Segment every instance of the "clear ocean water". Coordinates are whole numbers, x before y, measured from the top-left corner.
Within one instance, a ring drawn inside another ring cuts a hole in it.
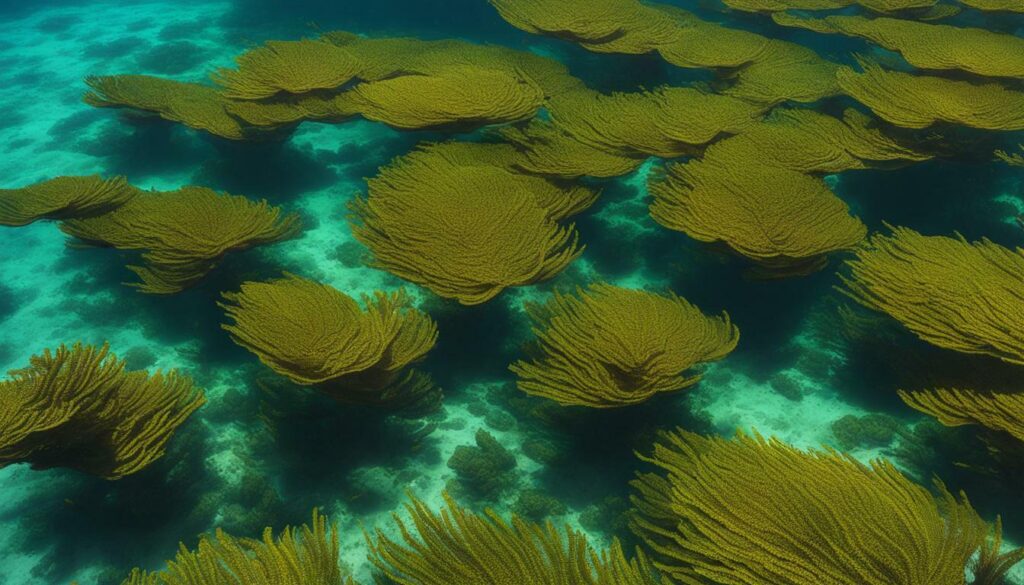
[[[821,271],[787,278],[758,278],[745,258],[658,225],[649,214],[648,180],[659,175],[666,160],[652,155],[623,176],[579,180],[602,192],[595,205],[572,219],[586,251],[554,279],[506,290],[486,303],[466,307],[374,266],[346,220],[350,200],[367,190],[367,178],[423,142],[494,140],[494,127],[402,130],[358,116],[335,123],[306,121],[280,140],[231,141],[169,121],[139,118],[83,103],[88,75],[142,74],[210,85],[210,72],[234,66],[234,57],[269,40],[296,40],[339,29],[370,38],[411,37],[498,45],[556,60],[599,93],[632,92],[666,86],[714,87],[715,74],[701,68],[681,69],[652,54],[630,55],[589,51],[568,40],[527,32],[508,24],[486,0],[181,1],[0,1],[0,189],[14,189],[62,175],[121,175],[141,190],[170,191],[190,184],[264,200],[302,218],[303,231],[293,239],[229,254],[201,281],[174,295],[145,294],[132,287],[137,251],[75,247],[54,220],[0,230],[0,372],[25,367],[31,356],[64,343],[108,344],[131,370],[179,370],[205,391],[207,402],[176,431],[163,456],[140,472],[114,481],[66,468],[38,469],[4,460],[0,475],[0,585],[118,584],[134,566],[156,571],[178,548],[219,527],[237,536],[258,537],[264,528],[302,524],[317,507],[340,526],[341,559],[361,583],[373,582],[363,530],[395,533],[392,517],[412,494],[437,509],[447,489],[465,506],[577,527],[599,548],[618,538],[630,548],[642,543],[628,528],[631,478],[651,468],[634,455],[649,452],[657,430],[677,428],[726,437],[752,429],[803,449],[830,446],[865,462],[883,456],[922,485],[938,477],[952,490],[965,490],[984,519],[1001,513],[1007,542],[1024,543],[1024,482],[1020,460],[992,462],[978,426],[945,427],[903,403],[896,390],[918,388],[929,365],[954,354],[921,341],[891,320],[877,319],[850,334],[835,308],[850,301],[838,291],[850,251],[835,253]],[[225,332],[221,293],[286,272],[330,285],[353,297],[404,288],[437,323],[439,341],[418,366],[445,392],[442,406],[420,417],[401,417],[383,409],[338,403],[278,376]],[[726,311],[742,333],[734,352],[700,368],[704,377],[692,387],[622,408],[563,407],[521,392],[508,365],[522,358],[533,335],[524,305],[597,280],[628,288],[674,291],[711,316]],[[828,186],[873,233],[898,224],[928,234],[986,238],[1009,248],[1024,246],[1024,170],[991,156],[1024,142],[1024,132],[972,129],[951,124],[929,130],[895,129],[899,139],[941,142],[933,160],[821,175]],[[715,0],[664,0],[713,22],[800,44],[837,63],[852,64],[858,54],[892,65],[900,56],[861,39],[776,26],[769,16],[730,9]],[[1024,14],[967,11],[944,22],[1024,38]],[[463,455],[515,460],[492,470],[460,471],[450,462],[461,446]],[[788,105],[838,116],[846,106],[871,111],[842,96]],[[999,366],[983,360],[963,367],[981,374]],[[488,475],[498,486],[473,487],[473,473]]]

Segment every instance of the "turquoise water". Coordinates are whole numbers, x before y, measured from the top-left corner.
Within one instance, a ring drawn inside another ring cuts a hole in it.
[[[400,131],[361,118],[338,124],[303,123],[284,143],[232,143],[170,123],[140,123],[82,102],[85,76],[135,73],[205,83],[211,70],[232,66],[234,56],[267,39],[292,39],[338,28],[369,36],[403,36],[494,43],[557,59],[595,90],[618,91],[702,81],[701,71],[678,70],[651,56],[597,55],[560,40],[531,35],[510,26],[483,0],[405,0],[280,3],[258,0],[166,2],[56,2],[0,7],[0,188],[16,188],[60,175],[123,175],[139,189],[169,190],[192,184],[262,199],[302,215],[306,229],[292,240],[232,255],[197,286],[171,296],[145,295],[121,284],[135,277],[123,267],[130,255],[110,249],[72,249],[52,221],[0,230],[0,371],[21,367],[45,348],[78,341],[109,345],[133,369],[179,369],[206,391],[208,403],[177,432],[163,458],[138,474],[113,482],[65,469],[33,470],[21,463],[0,469],[0,585],[116,583],[133,567],[156,568],[184,542],[218,526],[239,536],[257,536],[264,527],[303,523],[317,506],[342,526],[342,557],[363,583],[371,573],[360,528],[386,527],[408,491],[437,507],[443,489],[460,489],[449,461],[458,446],[474,445],[478,429],[486,429],[516,461],[496,492],[462,501],[474,510],[488,506],[579,526],[600,546],[616,537],[635,543],[624,521],[633,473],[642,466],[632,453],[649,449],[653,429],[679,427],[723,435],[754,429],[802,448],[833,445],[864,461],[884,455],[923,483],[936,474],[952,488],[965,489],[986,519],[1002,513],[1009,541],[1024,542],[1024,504],[1019,473],[985,471],[984,450],[973,427],[945,429],[901,403],[894,391],[913,381],[907,355],[943,355],[889,322],[860,340],[843,335],[834,314],[841,257],[811,276],[778,280],[750,279],[743,261],[655,224],[647,212],[647,180],[661,162],[653,157],[628,176],[593,182],[604,190],[599,203],[575,219],[587,252],[553,281],[507,291],[486,305],[467,307],[444,301],[364,262],[365,253],[345,223],[346,203],[380,167],[424,141],[440,141],[453,134],[436,131]],[[421,419],[394,418],[373,409],[345,407],[289,387],[223,332],[219,293],[284,271],[327,283],[353,296],[405,286],[438,322],[439,342],[421,366],[446,390],[442,410]],[[530,333],[522,303],[544,297],[551,289],[595,280],[633,288],[671,289],[711,314],[727,311],[743,333],[740,345],[727,359],[710,365],[698,386],[627,409],[565,412],[549,418],[532,414],[544,401],[524,402],[507,365],[519,358]],[[989,157],[995,148],[1013,149],[1024,134],[961,130],[952,153],[941,159],[892,169],[849,171],[825,179],[873,232],[887,222],[930,233],[989,238],[1005,246],[1024,246],[1018,215],[1024,213],[1024,172]],[[800,42],[833,59],[850,63],[855,52],[883,53],[864,42],[773,27],[764,17],[729,11],[713,2],[672,2],[729,25]],[[1024,16],[992,16],[1009,35],[1024,36]],[[880,352],[870,341],[890,331],[900,352]],[[872,416],[872,434],[848,418]],[[959,22],[978,25],[985,17],[967,12]]]

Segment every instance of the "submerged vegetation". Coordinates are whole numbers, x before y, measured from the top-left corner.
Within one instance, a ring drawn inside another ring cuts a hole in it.
[[[671,293],[663,296],[644,291],[618,288],[605,284],[596,284],[574,296],[556,293],[547,304],[527,307],[537,335],[538,357],[530,362],[518,361],[509,368],[518,376],[518,388],[529,394],[549,398],[563,405],[579,405],[600,408],[625,406],[645,401],[658,393],[678,391],[697,383],[701,376],[689,371],[697,365],[722,359],[736,347],[740,333],[725,314],[720,317],[708,317],[685,300]]]
[[[108,346],[97,347],[76,344],[70,348],[64,345],[32,358],[28,367],[10,372],[10,378],[0,382],[0,467],[20,462],[30,462],[34,468],[68,467],[109,479],[118,479],[142,470],[164,454],[166,444],[180,425],[205,402],[202,391],[194,388],[192,380],[174,371],[150,375],[143,371],[125,371],[126,363],[109,353]]]
[[[185,187],[176,191],[164,193],[141,193],[113,210],[99,216],[64,220],[60,226],[63,231],[81,241],[82,245],[142,251],[143,266],[128,266],[143,281],[136,285],[143,292],[158,294],[173,294],[193,285],[213,269],[225,254],[263,244],[272,243],[296,236],[302,227],[297,214],[282,215],[280,209],[269,205],[266,201],[255,202],[241,196],[219,193],[203,187]]]
[[[368,576],[381,585],[1003,585],[1024,551],[1003,542],[1002,512],[1019,535],[1024,439],[1024,274],[1020,167],[1024,167],[1024,53],[1018,0],[731,0],[690,10],[643,0],[480,0],[527,39],[515,46],[317,30],[304,39],[268,40],[202,69],[207,81],[126,74],[88,76],[85,104],[119,110],[127,134],[164,157],[156,142],[198,137],[208,161],[184,187],[159,192],[128,175],[60,176],[0,192],[0,226],[18,227],[32,249],[45,221],[57,222],[70,248],[113,248],[49,262],[78,272],[61,284],[75,299],[46,309],[68,323],[101,321],[105,331],[139,325],[151,338],[188,340],[167,354],[140,345],[118,360],[105,345],[58,345],[0,381],[0,466],[63,467],[122,484],[140,526],[155,482],[180,487],[196,466],[221,473],[221,482],[190,502],[188,535],[219,525],[215,533],[184,541],[162,571],[144,557],[122,585],[354,585]],[[920,210],[903,183],[955,162],[1017,173]],[[310,524],[252,538],[253,526],[282,526],[315,506],[335,505],[349,528],[354,515],[389,510],[404,489],[411,499],[387,526],[362,525],[365,568],[350,568],[345,557],[360,544],[314,509]],[[328,167],[321,202],[291,200],[292,188],[259,201],[213,188],[230,181],[271,192],[316,165]],[[836,412],[816,432],[843,450],[760,436],[750,420],[794,428],[808,410]],[[95,257],[120,258],[138,278],[130,297],[105,281]],[[742,385],[749,394],[738,398],[727,417],[712,411],[713,392]],[[358,139],[331,150],[324,126],[351,123]],[[174,440],[196,447],[191,460],[156,466]],[[965,223],[984,214],[985,224],[931,230],[925,220]],[[836,43],[827,55],[797,41],[820,36]],[[145,372],[164,360],[193,362],[191,369]],[[515,516],[463,507],[514,503]],[[1,340],[0,359],[17,353],[25,340]],[[786,407],[767,415],[758,408],[776,399]],[[85,110],[113,128],[108,113]]]

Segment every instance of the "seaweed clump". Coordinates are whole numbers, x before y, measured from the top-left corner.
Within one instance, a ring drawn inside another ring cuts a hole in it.
[[[938,497],[904,477],[889,461],[877,460],[868,465],[832,450],[804,452],[773,439],[742,435],[733,440],[701,437],[681,430],[664,434],[651,456],[643,458],[661,468],[662,472],[643,474],[633,481],[635,514],[631,526],[652,549],[655,567],[682,583],[727,582],[739,585],[814,585],[825,583],[868,585],[916,584],[963,585],[966,565],[980,548],[982,564],[973,571],[995,582],[1022,556],[1022,550],[999,555],[989,542],[990,526],[980,518],[963,495],[957,499],[940,484]],[[993,542],[999,543],[1000,525],[996,524]]]
[[[563,405],[577,405],[599,408],[621,407],[645,402],[656,394],[679,391],[699,382],[701,375],[690,371],[699,364],[722,359],[735,348],[739,340],[739,331],[724,312],[721,317],[708,317],[690,303],[674,294],[660,295],[645,291],[620,288],[605,284],[595,284],[573,296],[556,292],[548,304],[527,306],[537,337],[537,357],[530,362],[518,361],[509,367],[518,377],[518,387],[526,393],[551,399]]]
[[[877,234],[848,262],[852,273],[843,279],[846,286],[843,292],[866,307],[882,312],[897,320],[919,338],[936,346],[966,354],[992,356],[1010,364],[1024,365],[1024,297],[1020,294],[1024,283],[1024,250],[1005,248],[986,239],[972,243],[961,237],[925,236],[907,228],[896,227],[890,235]],[[910,406],[933,416],[946,425],[980,424],[989,429],[1006,432],[1024,441],[1024,394],[1000,389],[941,388],[933,390],[900,391],[901,398]],[[921,298],[930,299],[926,305],[919,302]]]
[[[325,517],[314,510],[310,524],[296,529],[287,526],[275,539],[271,528],[265,528],[261,539],[238,538],[218,529],[214,536],[203,535],[194,551],[181,544],[174,560],[167,561],[167,569],[157,572],[146,572],[136,568],[121,585],[357,585],[340,566],[340,548],[337,526],[328,524]]]
[[[1024,145],[1020,147],[1021,153],[1010,153],[1000,150],[995,152],[996,158],[1009,165],[1014,166],[1024,167]]]
[[[1001,12],[999,11],[1024,13],[1024,3],[1019,0],[959,0],[960,3],[983,11],[992,11]]]
[[[96,107],[124,109],[135,117],[157,117],[231,140],[250,140],[267,137],[269,132],[278,131],[277,127],[263,129],[243,122],[236,116],[228,112],[229,99],[215,88],[204,85],[142,75],[117,75],[113,76],[92,76],[85,78],[90,90],[83,98],[86,104]]]
[[[562,188],[542,178],[518,173],[508,167],[509,145],[482,145],[450,143],[424,148],[396,160],[369,181],[369,196],[356,198],[350,205],[353,234],[373,253],[373,264],[409,281],[425,286],[440,296],[455,299],[464,306],[485,303],[508,287],[528,285],[552,278],[583,252],[573,225],[563,226],[557,222],[592,205],[597,193],[583,187]]]
[[[460,507],[445,493],[446,508],[434,513],[421,501],[414,498],[405,508],[411,519],[409,526],[396,515],[395,520],[405,542],[394,541],[378,529],[375,540],[369,537],[372,561],[385,577],[400,585],[442,585],[478,583],[527,583],[539,585],[655,585],[659,583],[646,557],[627,558],[619,542],[614,540],[609,550],[600,552],[592,548],[583,534],[566,527],[564,534],[551,523],[535,524],[514,515],[508,522],[490,509],[478,516]]]
[[[11,371],[9,379],[0,382],[0,467],[27,461],[36,469],[67,467],[112,480],[141,471],[163,455],[167,443],[176,431],[205,401],[202,391],[194,388],[191,379],[173,371],[151,375],[144,371],[125,371],[125,362],[110,354],[108,346],[96,347],[76,344],[70,348],[62,345],[55,351],[45,350],[42,355],[32,357],[27,368]]]
[[[659,224],[705,242],[718,242],[755,263],[754,275],[771,278],[808,274],[825,267],[830,253],[851,249],[868,233],[861,221],[850,214],[847,204],[833,194],[823,176],[849,170],[889,166],[930,159],[930,155],[905,147],[879,130],[868,116],[850,108],[839,118],[808,110],[777,109],[742,132],[709,145],[699,160],[669,164],[664,172],[651,176],[650,189],[654,199],[649,212]]]
[[[834,195],[822,179],[778,166],[751,164],[743,158],[709,157],[689,163],[670,165],[663,177],[654,179],[650,187],[654,199],[649,212],[659,224],[703,242],[721,242],[737,253],[754,261],[764,276],[775,277],[806,274],[819,270],[826,265],[828,254],[852,248],[862,240],[867,230],[861,221],[850,214],[847,204]]]
[[[336,30],[315,39],[292,41],[270,41],[236,57],[236,68],[221,68],[211,75],[216,86],[138,75],[92,76],[86,80],[91,89],[85,96],[85,102],[98,107],[122,108],[136,115],[160,117],[231,140],[284,139],[301,121],[342,122],[357,116],[405,129],[470,130],[479,126],[523,120],[534,116],[549,95],[581,85],[558,62],[502,47],[481,46],[459,41],[426,41],[408,38],[369,39]]]
[[[292,275],[283,278],[266,282],[245,282],[238,293],[225,293],[221,306],[234,322],[223,326],[235,342],[252,352],[268,367],[298,384],[312,386],[341,403],[379,406],[420,413],[434,409],[441,400],[440,391],[425,374],[408,368],[422,359],[438,339],[436,324],[429,316],[411,307],[411,299],[402,291],[391,294],[380,292],[364,299],[365,309],[352,298],[332,287]]]
[[[215,82],[224,88],[223,95],[231,99],[256,100],[273,97],[281,93],[297,95],[319,90],[327,90],[339,87],[349,82],[360,72],[360,62],[350,53],[343,48],[320,39],[304,39],[297,41],[268,41],[263,45],[236,57],[236,69],[221,68],[212,75]]]
[[[1012,90],[996,82],[978,83],[888,70],[863,60],[861,73],[847,66],[838,71],[837,78],[844,92],[868,107],[879,117],[897,126],[914,129],[923,129],[942,122],[980,129],[1012,131],[1024,129],[1024,92]]]
[[[1011,363],[1024,365],[1024,299],[1020,293],[1024,284],[1024,249],[1010,250],[986,239],[971,243],[962,237],[925,236],[908,228],[894,227],[891,235],[875,234],[864,247],[857,250],[856,257],[848,261],[850,276],[843,278],[846,294],[862,305],[889,315],[923,340],[937,346],[965,353],[990,355]],[[919,299],[930,299],[926,305]]]
[[[864,38],[887,49],[898,52],[908,63],[920,69],[943,71],[958,70],[982,76],[1024,79],[1024,39],[1012,35],[997,33],[978,28],[964,28],[897,18],[868,18],[860,16],[834,15],[818,19],[796,17],[785,13],[773,14],[773,19],[780,24],[805,28],[821,33],[833,33]]]
[[[489,432],[479,428],[475,435],[476,446],[460,445],[454,451],[447,464],[456,474],[458,478],[453,487],[475,498],[486,500],[493,500],[514,484],[514,473],[517,463],[515,456],[504,447]]]
[[[600,53],[640,54],[657,53],[666,61],[679,67],[712,69],[720,72],[728,85],[722,93],[760,104],[772,105],[788,101],[811,102],[840,93],[833,76],[838,65],[824,59],[806,47],[706,21],[687,11],[671,6],[645,3],[638,0],[604,0],[597,2],[586,0],[489,0],[504,19],[514,26],[528,32],[553,36],[577,43],[588,50]]]
[[[124,250],[142,250],[143,266],[128,266],[142,281],[135,285],[143,292],[157,294],[173,294],[193,285],[213,269],[227,253],[295,237],[301,228],[298,214],[282,215],[281,210],[264,201],[254,202],[242,196],[218,193],[207,188],[191,186],[165,193],[148,192],[140,193],[115,210],[95,217],[65,220],[61,226],[62,230],[88,246],[111,247]]]
[[[87,217],[109,212],[124,204],[137,194],[137,190],[120,176],[107,179],[95,176],[67,176],[59,177],[17,189],[0,189],[0,225],[11,226],[23,226],[42,219],[56,220]]]

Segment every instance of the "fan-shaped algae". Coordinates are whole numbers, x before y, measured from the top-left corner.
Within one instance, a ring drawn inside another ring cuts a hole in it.
[[[859,73],[848,67],[839,70],[837,77],[844,92],[873,110],[876,115],[897,126],[917,129],[926,128],[938,122],[946,122],[976,128],[991,130],[1024,130],[1024,92],[1011,90],[997,83],[975,83],[887,70],[870,63],[862,62],[863,72]]]
[[[704,242],[722,242],[736,252],[757,262],[768,276],[785,276],[812,272],[824,267],[829,253],[852,248],[865,237],[866,227],[855,217],[850,215],[848,206],[833,194],[821,179],[799,172],[767,164],[751,164],[743,159],[716,158],[669,165],[664,177],[653,180],[649,188],[654,198],[649,212],[659,224]]]
[[[938,498],[906,478],[887,460],[874,460],[869,466],[833,450],[804,452],[773,439],[742,435],[733,440],[700,437],[681,430],[663,435],[650,457],[643,458],[661,468],[662,473],[642,474],[635,481],[633,528],[651,548],[656,567],[680,583],[728,582],[738,585],[817,585],[823,583],[842,585],[963,585],[966,566],[974,553],[985,545],[989,529],[962,495],[958,500],[940,485]]]
[[[852,108],[845,111],[842,119],[805,109],[778,109],[774,110],[761,122],[754,125],[740,134],[712,144],[704,153],[704,160],[734,161],[738,166],[740,160],[748,164],[771,165],[805,173],[828,174],[894,163],[923,161],[932,157],[901,145],[875,127],[873,119]]]
[[[452,143],[430,147],[400,158],[369,180],[369,196],[353,200],[351,219],[354,235],[372,251],[375,264],[409,281],[425,286],[440,296],[457,299],[461,304],[479,304],[491,299],[507,287],[527,285],[553,277],[581,253],[574,227],[561,227],[556,221],[584,209],[593,202],[597,194],[580,186],[564,190],[539,177],[523,175],[493,161],[515,153],[510,145],[476,145]]]
[[[1006,163],[1012,166],[1017,166],[1024,167],[1024,145],[1020,145],[1021,153],[1010,153],[1000,150],[995,152],[996,157]]]
[[[95,175],[91,176],[67,176],[59,177],[17,189],[0,189],[0,225],[21,226],[43,219],[64,219],[88,217],[108,212],[122,205],[136,195],[137,190],[126,182],[125,177],[112,177],[107,179]]]
[[[282,216],[281,210],[262,201],[256,202],[237,195],[221,194],[206,188],[192,186],[165,193],[143,192],[111,212],[96,217],[66,220],[60,229],[86,244],[128,250],[142,250],[143,266],[128,266],[142,281],[135,285],[144,293],[171,294],[193,285],[214,268],[226,253],[286,239],[298,234],[301,225],[297,214]]]
[[[166,570],[151,573],[136,569],[121,585],[357,585],[340,567],[340,549],[337,525],[327,525],[327,519],[314,509],[311,523],[296,529],[287,526],[275,539],[271,528],[266,528],[260,540],[234,537],[218,529],[214,536],[203,535],[194,551],[181,544],[174,560],[168,560]]]
[[[563,1],[541,0],[489,0],[505,20],[514,26],[531,33],[550,35],[581,44],[591,51],[634,54],[643,54],[656,49],[659,44],[672,41],[676,33],[675,23],[662,12],[635,0],[575,0]]]
[[[371,559],[386,578],[399,585],[503,584],[560,585],[655,585],[659,583],[645,557],[628,560],[618,540],[614,540],[609,551],[599,552],[593,549],[583,534],[566,527],[565,535],[550,522],[539,526],[514,515],[508,522],[490,509],[478,516],[460,507],[445,493],[446,508],[434,513],[421,501],[413,498],[406,510],[411,519],[411,525],[394,515],[405,544],[393,540],[378,529],[375,539],[367,535],[371,548]]]
[[[499,133],[502,138],[516,146],[519,152],[510,164],[515,168],[531,174],[568,179],[575,179],[585,176],[604,178],[617,177],[634,171],[646,160],[646,155],[629,155],[585,144],[551,123],[535,119],[525,126],[507,126],[500,129]]]
[[[875,12],[886,14],[895,13],[907,13],[919,18],[923,15],[927,17],[937,14],[949,15],[947,8],[941,5],[937,6],[937,0],[722,0],[730,8],[751,12],[781,13],[789,10],[818,11],[836,10],[852,6],[860,6]]]
[[[531,118],[544,103],[544,91],[526,77],[469,65],[452,65],[427,75],[403,75],[357,85],[342,98],[367,119],[386,123],[390,126],[403,129],[433,128],[454,125],[466,127],[512,122]]]
[[[344,48],[321,40],[304,39],[299,41],[269,41],[262,46],[249,51],[236,58],[237,69],[220,69],[212,76],[215,82],[224,88],[224,94],[227,98],[254,100],[273,97],[279,93],[301,94],[317,90],[336,89],[350,81],[360,72],[360,62]]]
[[[693,88],[675,87],[663,87],[650,92],[601,94],[587,90],[566,93],[551,99],[548,108],[554,125],[589,146],[627,154],[641,154],[671,158],[692,153],[695,146],[704,145],[724,134],[735,134],[753,125],[763,112],[763,108],[738,99],[704,92]]]
[[[1000,11],[1024,13],[1024,0],[959,0],[960,3],[970,7],[985,11]]]
[[[227,112],[228,99],[215,88],[199,84],[182,82],[142,75],[90,76],[85,81],[91,89],[84,97],[85,103],[97,107],[127,108],[131,111],[152,115],[224,138],[234,140],[255,139],[262,131],[246,125]]]
[[[1024,79],[1024,38],[977,28],[968,28],[891,18],[867,18],[860,16],[835,15],[817,19],[803,18],[783,13],[772,15],[778,24],[808,28],[817,32],[837,33],[867,39],[887,49],[899,52],[909,64],[921,69],[932,70],[960,70],[983,76]]]
[[[238,293],[224,293],[223,308],[233,324],[223,326],[235,342],[254,353],[265,365],[298,384],[312,385],[340,402],[405,408],[439,400],[439,392],[421,375],[413,375],[405,369],[424,357],[438,339],[436,325],[428,315],[412,308],[410,298],[403,292],[388,294],[381,292],[363,299],[364,309],[353,299],[332,287],[288,274],[285,278],[264,282],[245,282]]]
[[[892,235],[874,234],[865,247],[857,249],[855,258],[848,261],[851,276],[843,278],[846,294],[863,305],[890,315],[922,339],[937,346],[966,353],[990,355],[1011,363],[1024,364],[1024,249],[1010,250],[987,240],[971,243],[961,237],[925,236],[906,228],[893,228]]]
[[[109,479],[118,479],[142,470],[164,454],[165,447],[177,428],[205,402],[202,391],[193,388],[192,380],[173,371],[149,375],[143,371],[125,372],[125,362],[110,354],[107,346],[98,347],[76,344],[70,348],[62,345],[52,352],[48,349],[41,355],[32,357],[27,368],[11,371],[7,380],[0,381],[0,467],[26,461],[37,469],[67,467]]]
[[[534,325],[537,354],[533,361],[517,361],[509,367],[518,377],[518,387],[529,394],[545,397],[564,405],[579,405],[598,408],[620,407],[641,403],[660,393],[677,391],[696,384],[702,376],[692,369],[701,364],[722,359],[734,349],[739,339],[739,332],[725,313],[720,317],[707,317],[696,307],[674,294],[660,295],[645,291],[620,288],[605,284],[595,284],[573,296],[556,292],[547,304],[527,307]]]
[[[1006,432],[1019,440],[1024,442],[1024,393],[983,392],[969,389],[944,388],[942,389],[915,391],[900,391],[900,396],[909,406],[934,417],[946,426],[958,426],[972,424],[981,425],[989,429]]]

